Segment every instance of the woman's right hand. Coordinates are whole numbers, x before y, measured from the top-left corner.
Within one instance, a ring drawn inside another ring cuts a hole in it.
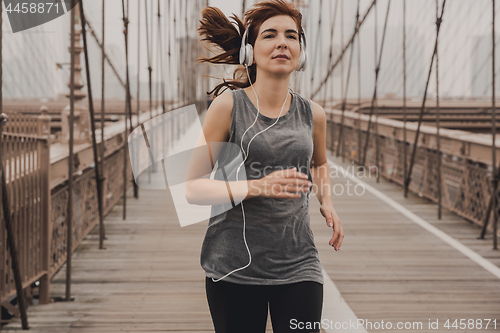
[[[260,179],[251,181],[250,186],[250,192],[252,197],[256,196],[260,196],[276,198],[300,198],[302,192],[309,192],[312,183],[308,179],[307,175],[297,171],[296,167],[293,168],[275,171]]]

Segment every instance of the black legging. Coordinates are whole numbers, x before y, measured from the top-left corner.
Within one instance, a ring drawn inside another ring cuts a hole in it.
[[[307,281],[281,285],[249,285],[237,284],[224,281],[214,282],[207,276],[206,281],[206,288],[207,298],[216,333],[264,333],[266,328],[268,309],[268,303],[274,333],[297,332],[320,332],[319,325],[321,318],[323,299],[323,284],[311,281]],[[305,329],[307,324],[314,325],[315,329]]]

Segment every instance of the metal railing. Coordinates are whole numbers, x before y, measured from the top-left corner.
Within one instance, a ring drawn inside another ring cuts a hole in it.
[[[0,193],[7,196],[10,202],[11,222],[17,252],[22,284],[26,286],[46,275],[48,271],[47,261],[48,253],[47,231],[48,227],[48,204],[50,190],[48,184],[50,161],[49,147],[50,133],[50,118],[44,115],[37,117],[27,116],[13,113],[8,115],[9,121],[5,124],[2,136],[3,153],[2,160],[5,170],[7,193]],[[12,261],[8,247],[5,223],[2,211],[0,229],[0,268],[1,302],[16,293],[15,280],[11,265]]]
[[[28,288],[34,281],[40,281],[40,304],[47,304],[50,300],[50,279],[66,262],[67,227],[66,220],[68,189],[65,179],[63,166],[67,163],[67,157],[51,159],[50,148],[50,117],[43,115],[36,117],[17,114],[11,114],[3,132],[3,162],[6,167],[8,194],[11,205],[12,219],[22,279],[23,288]],[[80,159],[76,168],[73,189],[73,251],[80,243],[98,223],[99,219],[95,175],[90,161],[85,160],[92,147],[89,143],[85,149],[79,151]],[[105,140],[105,156],[103,172],[105,178],[103,186],[104,215],[108,214],[122,198],[123,190],[123,147],[127,139],[123,130],[123,120],[111,126],[117,129],[115,133],[107,134]],[[11,265],[11,257],[6,245],[5,221],[0,214],[0,302],[7,306],[7,300],[16,294],[16,290]],[[181,115],[178,119],[174,119],[172,131],[169,135],[174,140],[187,129],[191,122]],[[144,112],[139,122],[142,123],[150,119],[149,112]],[[130,162],[126,165],[130,171],[128,180],[131,186],[133,180]],[[204,107],[204,102],[197,102],[198,111]],[[139,124],[134,117],[134,128]],[[160,108],[156,111],[155,115],[161,114]]]
[[[463,131],[441,129],[441,162],[442,206],[450,211],[455,213],[480,226],[484,223],[491,194],[491,141]],[[406,123],[407,143],[403,139],[403,122],[379,117],[378,135],[374,134],[375,119],[373,115],[368,149],[364,167],[371,172],[379,172],[380,176],[404,186],[404,145],[407,144],[407,167],[410,163],[411,153],[416,130],[416,123]],[[438,202],[438,159],[436,147],[436,136],[434,127],[422,125],[418,146],[409,189],[415,193],[436,203]],[[346,110],[344,117],[343,139],[345,143],[345,149],[341,156],[360,165],[359,151],[363,152],[366,136],[369,116]],[[341,118],[341,110],[327,110],[327,148],[333,151],[337,150]],[[376,165],[375,146],[376,140],[379,146],[379,166],[377,171]]]

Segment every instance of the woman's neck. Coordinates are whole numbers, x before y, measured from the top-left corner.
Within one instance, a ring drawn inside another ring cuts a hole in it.
[[[259,106],[269,109],[281,109],[286,98],[289,90],[289,83],[290,75],[284,77],[261,77],[257,76],[256,80],[253,86],[258,96],[259,102]]]

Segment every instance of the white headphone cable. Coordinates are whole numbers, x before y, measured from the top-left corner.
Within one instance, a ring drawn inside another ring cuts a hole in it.
[[[260,111],[257,94],[253,86],[248,70],[248,66],[245,65],[249,81],[256,97],[257,103],[257,115],[253,123],[247,129],[243,134],[241,138],[240,147],[245,155],[243,162],[238,166],[236,176],[236,181],[240,180],[238,176],[241,167],[247,159],[250,145],[254,138],[261,133],[267,130],[273,126],[277,123],[282,113],[288,97],[288,92],[282,107],[279,115],[275,122],[265,129],[255,134],[251,139],[248,144],[246,154],[242,146],[244,136],[247,132],[256,122],[260,113]],[[249,261],[246,265],[236,269],[228,273],[222,277],[218,279],[211,278],[213,282],[217,282],[223,279],[233,273],[240,270],[247,268],[251,263],[251,253],[248,246],[246,239],[246,222],[243,201],[239,202],[241,204],[243,220],[243,237],[246,248],[249,255]]]

